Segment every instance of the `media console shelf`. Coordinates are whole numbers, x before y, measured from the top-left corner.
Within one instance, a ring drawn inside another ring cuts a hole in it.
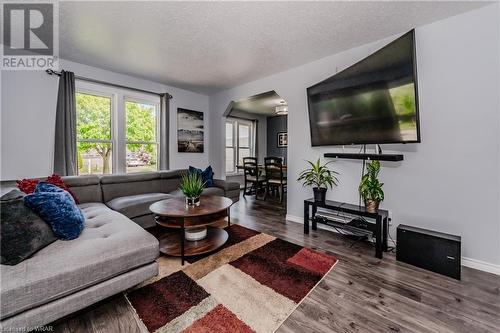
[[[368,212],[364,206],[362,206],[340,202],[327,200],[323,203],[314,201],[315,200],[311,198],[304,200],[304,233],[309,234],[309,226],[312,221],[312,229],[317,231],[317,221],[315,217],[318,207],[325,208],[329,210],[375,219],[376,223],[375,228],[375,256],[381,259],[383,256],[383,252],[388,250],[388,231],[389,215],[387,210],[379,209],[377,213]],[[311,206],[312,208],[311,216],[310,214]]]
[[[404,159],[404,155],[400,154],[383,154],[371,153],[373,154],[367,153],[325,153],[323,157],[330,158],[355,159],[360,160],[368,160],[391,161],[401,161]]]

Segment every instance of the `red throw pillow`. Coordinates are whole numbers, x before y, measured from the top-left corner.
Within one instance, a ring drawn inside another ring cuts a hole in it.
[[[70,193],[76,203],[79,204],[79,201],[75,194],[66,186],[62,178],[58,174],[54,174],[46,178],[46,183],[52,184]],[[23,192],[27,194],[33,193],[39,181],[38,179],[23,179],[16,181],[18,188]]]
[[[23,180],[18,180],[16,181],[18,189],[27,194],[29,194],[33,193],[39,181],[38,179],[21,179]]]
[[[66,186],[63,180],[60,175],[54,174],[50,176],[48,176],[46,181],[50,184],[52,184],[60,188],[69,192],[75,201],[76,204],[79,204],[79,201],[75,194]]]

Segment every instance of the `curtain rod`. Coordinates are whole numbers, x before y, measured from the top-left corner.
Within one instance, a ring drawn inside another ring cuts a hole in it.
[[[132,87],[121,85],[89,78],[76,75],[75,74],[75,79],[76,79],[93,83],[101,84],[123,89],[131,90],[144,93],[152,94],[160,96],[164,95],[163,93],[159,93]],[[45,72],[50,75],[55,75],[59,76],[61,75],[61,71],[56,71],[49,69]],[[172,99],[173,96],[167,93],[166,94],[169,99]]]

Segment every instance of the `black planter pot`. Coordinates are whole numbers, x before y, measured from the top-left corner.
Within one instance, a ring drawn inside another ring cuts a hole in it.
[[[325,188],[313,188],[314,197],[314,201],[324,203],[326,199],[326,195],[327,189]]]

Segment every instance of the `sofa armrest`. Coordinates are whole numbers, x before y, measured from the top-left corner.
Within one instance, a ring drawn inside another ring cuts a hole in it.
[[[240,184],[237,182],[232,182],[219,179],[213,179],[214,185],[216,187],[223,189],[225,192],[230,191],[238,190],[238,192],[240,188]]]

